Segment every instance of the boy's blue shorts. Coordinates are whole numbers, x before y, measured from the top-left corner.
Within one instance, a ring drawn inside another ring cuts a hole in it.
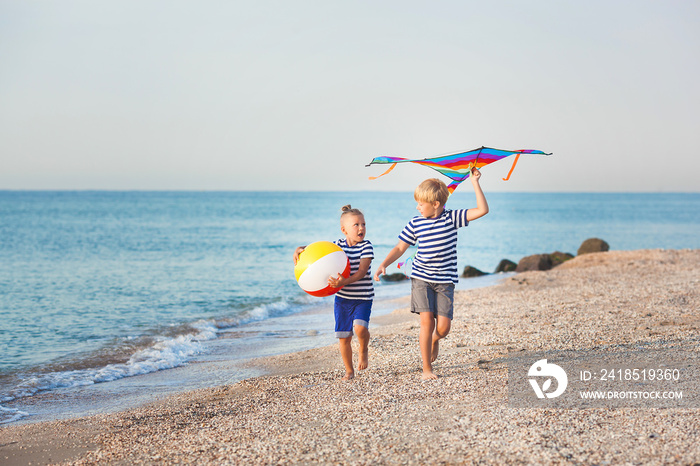
[[[337,338],[346,338],[353,335],[353,325],[359,325],[368,328],[372,304],[373,300],[348,299],[336,296],[334,305],[335,323],[335,333]]]

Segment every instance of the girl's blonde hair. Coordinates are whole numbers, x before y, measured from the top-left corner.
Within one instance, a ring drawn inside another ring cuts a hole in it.
[[[423,181],[414,191],[414,199],[419,202],[426,202],[431,203],[437,201],[442,205],[445,205],[449,197],[449,192],[446,185],[441,180],[434,178]]]
[[[363,215],[362,211],[358,209],[354,208],[352,208],[350,204],[346,205],[341,208],[341,220],[344,215],[348,214]]]
[[[340,218],[340,224],[342,228],[344,219],[343,220],[346,215],[359,215],[363,217],[364,219],[364,216],[362,212],[358,209],[354,208],[352,208],[350,204],[343,206],[341,209],[342,212]]]

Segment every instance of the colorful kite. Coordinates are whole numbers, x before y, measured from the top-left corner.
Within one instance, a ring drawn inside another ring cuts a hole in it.
[[[368,178],[372,180],[379,178],[394,169],[397,163],[409,162],[427,166],[450,178],[452,182],[448,185],[448,191],[452,194],[459,184],[469,177],[473,168],[479,169],[486,165],[497,161],[505,157],[515,154],[516,157],[508,174],[504,181],[509,179],[521,154],[552,155],[538,150],[520,150],[512,151],[502,150],[485,147],[481,148],[465,152],[442,156],[433,157],[419,160],[413,160],[397,157],[382,156],[374,158],[367,166],[374,164],[392,164],[388,170],[378,176]]]

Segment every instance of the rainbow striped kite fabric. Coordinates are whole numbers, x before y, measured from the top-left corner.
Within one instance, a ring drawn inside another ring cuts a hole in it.
[[[387,171],[375,177],[370,177],[370,181],[376,179],[388,173],[395,168],[396,164],[406,162],[415,163],[429,167],[450,178],[452,182],[447,186],[451,195],[459,184],[469,177],[473,168],[477,169],[511,155],[517,155],[507,176],[504,180],[508,180],[521,154],[546,155],[552,154],[537,150],[518,150],[512,151],[483,147],[470,151],[418,160],[414,160],[397,157],[382,156],[374,158],[367,166],[374,164],[393,164]]]

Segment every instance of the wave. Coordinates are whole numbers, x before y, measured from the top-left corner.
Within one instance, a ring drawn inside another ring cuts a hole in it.
[[[234,316],[225,318],[217,319],[215,324],[218,330],[231,328],[272,318],[285,316],[299,312],[313,305],[318,305],[319,301],[310,299],[305,295],[291,302],[285,299],[278,301],[256,306],[252,308],[240,311]]]
[[[100,367],[55,371],[32,374],[18,375],[19,380],[10,390],[0,394],[0,403],[5,403],[33,396],[39,393],[53,390],[86,386],[169,369],[187,364],[194,356],[206,352],[204,342],[216,339],[220,331],[269,318],[292,314],[300,310],[300,306],[281,301],[256,306],[247,310],[238,312],[236,316],[215,320],[200,320],[182,327],[179,335],[154,337],[156,341],[147,347],[137,350],[124,362],[107,364]],[[0,405],[0,423],[13,422],[28,415],[26,412]]]
[[[34,395],[39,392],[57,389],[83,386],[112,381],[126,377],[146,374],[160,370],[173,368],[184,364],[194,355],[202,351],[201,342],[216,338],[217,328],[212,322],[200,321],[191,325],[198,333],[182,335],[172,338],[164,338],[147,348],[137,351],[124,363],[109,364],[104,367],[43,373],[27,377],[7,394],[3,394],[0,402],[6,402]]]
[[[12,422],[16,421],[25,417],[29,415],[29,413],[18,410],[20,409],[7,408],[0,405],[0,424]]]

